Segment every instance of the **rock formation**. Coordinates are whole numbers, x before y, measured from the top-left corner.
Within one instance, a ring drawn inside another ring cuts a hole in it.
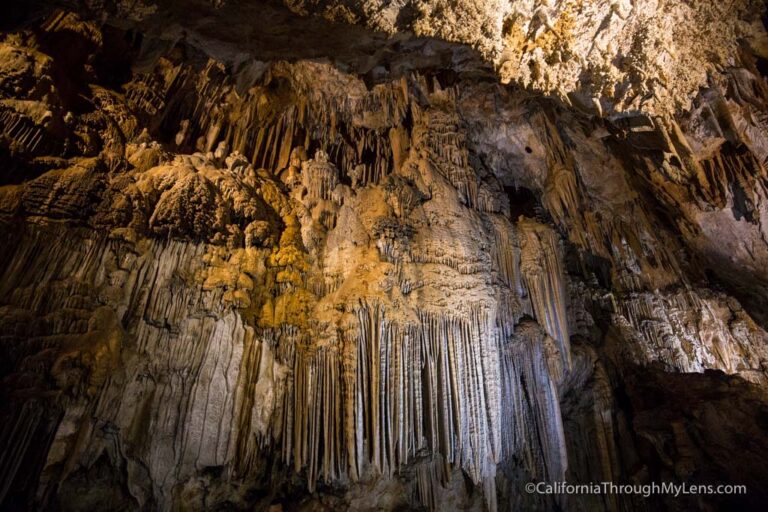
[[[768,500],[768,98],[765,6],[756,1],[384,0],[130,0],[37,1],[13,8],[0,30],[0,510],[715,510],[728,507],[762,510]],[[525,492],[526,482],[746,484],[746,495],[539,494]]]

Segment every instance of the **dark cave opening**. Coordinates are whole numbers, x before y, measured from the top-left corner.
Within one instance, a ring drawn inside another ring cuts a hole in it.
[[[523,216],[530,218],[536,218],[541,208],[541,203],[540,199],[534,192],[527,188],[520,186],[505,186],[504,190],[509,199],[510,209],[510,217],[515,221],[518,217]]]

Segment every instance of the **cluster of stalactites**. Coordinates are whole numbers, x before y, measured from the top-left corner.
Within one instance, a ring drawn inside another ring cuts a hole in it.
[[[380,474],[395,475],[405,464],[420,464],[425,453],[431,454],[434,466],[419,470],[421,498],[427,505],[433,501],[436,486],[445,485],[444,476],[460,468],[478,485],[484,486],[489,509],[495,507],[494,481],[497,463],[514,450],[530,464],[530,472],[554,477],[562,472],[557,425],[560,419],[553,383],[559,380],[563,366],[549,337],[528,336],[509,354],[501,350],[510,333],[519,312],[514,308],[476,304],[462,312],[420,311],[412,323],[402,324],[387,316],[396,313],[376,304],[362,303],[354,312],[354,329],[340,332],[336,340],[310,338],[305,330],[285,325],[253,334],[244,333],[234,314],[223,324],[232,328],[231,332],[213,328],[208,338],[217,342],[242,340],[242,363],[237,385],[227,379],[226,386],[243,395],[226,406],[237,410],[232,442],[218,435],[227,429],[219,424],[205,435],[218,438],[207,460],[222,466],[232,454],[237,475],[253,474],[267,448],[282,454],[283,463],[306,475],[310,490],[319,482],[362,478],[372,468]],[[535,296],[528,265],[538,267],[543,274],[558,272],[554,280],[563,285],[556,237],[541,226],[532,234],[522,228],[518,234],[507,220],[497,224],[498,246],[494,259],[511,298],[521,291],[521,279]],[[167,277],[191,260],[201,260],[204,247],[173,242],[154,261],[163,262]],[[180,318],[190,298],[177,294],[150,294],[149,309]],[[157,327],[140,327],[135,347],[143,354],[164,353]],[[177,343],[164,352],[175,353],[206,344]],[[187,454],[199,454],[197,440],[186,442]],[[321,198],[329,183],[310,184]],[[209,428],[194,419],[188,433]],[[87,254],[96,262],[103,247],[93,247]],[[204,385],[195,397],[195,408],[203,405]],[[218,357],[219,345],[210,345],[210,358]],[[532,253],[531,235],[543,246]],[[541,439],[540,447],[525,440]],[[438,463],[452,471],[438,471]],[[228,367],[221,375],[233,376]],[[314,170],[302,173],[308,180]],[[129,310],[147,311],[137,305]],[[527,332],[518,326],[520,337]]]
[[[280,351],[281,341],[266,344],[254,362],[270,386],[275,386],[283,396],[270,427],[275,442],[282,447],[284,462],[307,475],[309,489],[314,489],[318,479],[327,482],[347,478],[355,480],[373,472],[394,477],[404,465],[416,463],[420,498],[426,506],[434,505],[438,486],[446,486],[454,469],[465,471],[475,484],[484,487],[488,508],[495,509],[495,486],[496,465],[511,454],[523,460],[529,473],[544,478],[561,478],[567,466],[556,385],[563,378],[564,366],[560,349],[546,332],[533,321],[523,321],[506,343],[494,313],[478,305],[462,316],[419,311],[417,323],[404,325],[388,318],[384,306],[363,302],[355,310],[355,328],[340,332],[338,342],[317,347],[290,338],[291,351]],[[254,425],[259,436],[269,432],[263,414]],[[262,437],[261,448],[274,442]],[[422,459],[425,453],[431,454],[427,462]]]
[[[150,130],[176,134],[174,140],[178,149],[210,152],[221,144],[245,156],[255,168],[263,168],[278,172],[288,167],[293,147],[321,148],[336,166],[349,176],[354,186],[378,182],[388,175],[394,164],[390,130],[401,127],[409,108],[408,93],[409,86],[406,80],[380,86],[366,94],[337,96],[327,90],[303,83],[291,75],[296,72],[307,74],[300,64],[274,63],[247,93],[235,93],[233,79],[225,73],[219,63],[211,60],[202,72],[194,72],[188,66],[160,58],[151,73],[138,75],[127,87],[126,97],[128,105],[139,115],[151,119]],[[284,85],[272,93],[266,86],[271,79]]]
[[[461,125],[461,119],[456,113],[443,110],[436,106],[426,109],[421,109],[414,106],[414,117],[417,125],[414,131],[415,148],[426,156],[428,160],[456,189],[462,202],[470,208],[478,208],[478,180],[476,172],[469,166],[469,153],[467,148],[466,133]]]
[[[43,154],[52,153],[58,150],[59,142],[47,135],[45,128],[37,124],[30,118],[3,106],[0,106],[0,134],[5,138],[11,141],[14,148],[22,154]]]
[[[377,473],[391,476],[425,451],[443,459],[449,467],[462,469],[478,485],[493,477],[501,452],[499,340],[495,326],[495,317],[478,306],[465,317],[420,312],[417,325],[402,326],[386,317],[384,307],[363,303],[356,309],[357,329],[341,334],[340,342],[333,346],[295,348],[279,363],[293,369],[286,383],[282,405],[272,424],[273,435],[282,445],[284,460],[298,471],[306,470],[309,488],[313,490],[318,479],[328,482],[346,477],[356,480],[373,468]],[[270,360],[266,367],[271,368],[278,349],[259,349]],[[270,383],[278,381],[271,369],[265,372]]]
[[[557,383],[562,380],[564,373],[562,361],[554,342],[538,324],[531,320],[523,320],[516,328],[516,332],[502,350],[501,362],[502,374],[502,410],[504,410],[502,430],[503,436],[502,444],[505,459],[514,456],[522,461],[533,478],[563,481],[567,467],[567,456],[559,400]]]

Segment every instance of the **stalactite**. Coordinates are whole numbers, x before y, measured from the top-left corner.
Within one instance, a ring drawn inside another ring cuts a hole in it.
[[[516,332],[502,350],[501,364],[504,386],[502,390],[502,409],[511,412],[503,417],[502,431],[504,435],[503,443],[505,455],[522,458],[534,478],[547,479],[551,481],[564,481],[567,467],[567,456],[557,388],[557,383],[563,376],[562,361],[548,336],[534,321],[524,321],[516,327]]]
[[[346,462],[343,457],[342,428],[343,421],[342,410],[342,397],[340,373],[341,365],[335,351],[321,348],[310,352],[298,351],[294,373],[294,400],[293,450],[292,459],[297,473],[305,467],[309,489],[314,490],[316,483],[319,479],[329,483],[339,478],[346,470]]]
[[[554,231],[550,228],[530,219],[521,218],[518,224],[521,240],[522,253],[520,266],[522,275],[533,305],[534,312],[550,336],[557,341],[565,367],[570,367],[570,343],[565,301],[566,299],[563,273],[558,240]]]
[[[442,457],[450,465],[463,468],[477,484],[495,475],[495,462],[500,455],[500,416],[494,404],[498,403],[500,380],[498,365],[498,347],[487,314],[476,308],[469,321],[421,313],[419,326],[403,328],[387,320],[383,309],[377,305],[362,304],[357,312],[360,327],[356,358],[355,399],[346,398],[347,412],[354,402],[354,422],[347,419],[346,436],[354,439],[354,458],[350,452],[350,474],[359,474],[362,464],[369,463],[380,473],[391,474],[425,448]],[[354,435],[349,429],[354,424]]]
[[[419,312],[417,324],[402,325],[387,318],[384,306],[362,303],[357,310],[357,336],[345,336],[342,345],[315,346],[295,328],[252,332],[241,328],[233,316],[225,316],[224,322],[198,321],[177,324],[173,319],[184,318],[189,305],[202,299],[195,288],[173,293],[155,293],[156,284],[132,298],[125,321],[135,333],[135,349],[139,355],[157,358],[149,367],[152,373],[161,373],[163,368],[194,360],[201,370],[193,388],[163,392],[188,398],[179,417],[168,408],[157,420],[168,427],[184,422],[178,449],[182,469],[198,463],[220,465],[233,456],[238,475],[249,474],[259,463],[259,452],[275,444],[281,447],[285,463],[306,476],[310,489],[319,481],[330,483],[346,477],[359,478],[370,466],[379,474],[394,475],[427,449],[450,467],[463,469],[475,483],[491,489],[497,462],[503,457],[502,438],[505,410],[499,406],[505,379],[499,353],[500,335],[498,321],[514,325],[517,310],[491,311],[479,304],[458,315]],[[156,250],[162,252],[162,267],[137,273],[152,283],[172,282],[176,269],[184,267],[191,258],[200,260],[204,246],[190,248],[180,242],[158,243]],[[85,282],[96,278],[82,275],[98,268],[105,242],[85,244],[78,258],[57,259],[68,263],[60,272],[74,265]],[[221,411],[199,412],[207,396],[229,379],[228,389],[238,389],[234,402],[223,402]],[[508,232],[499,248],[513,253],[505,282],[516,281],[514,263],[516,250]],[[191,328],[207,341],[202,344],[186,343]],[[99,409],[98,415],[108,417],[113,394]],[[223,364],[239,366],[241,372],[227,376]],[[230,416],[238,434],[234,436],[222,421]],[[150,462],[152,474],[162,469]],[[211,358],[214,352],[222,357],[221,363]],[[492,508],[494,497],[488,494],[488,506]],[[179,343],[172,342],[171,336],[182,337]],[[501,222],[500,232],[511,227]],[[71,296],[66,293],[52,303]]]
[[[704,178],[699,180],[698,186],[693,189],[699,200],[710,203],[719,208],[725,208],[731,199],[736,215],[745,217],[749,222],[756,222],[757,198],[753,194],[756,189],[768,190],[768,176],[765,169],[751,152],[740,151],[718,152],[713,158],[700,162]]]
[[[21,405],[19,413],[14,422],[4,424],[0,433],[0,503],[10,491],[22,463],[30,457],[30,444],[35,441],[35,437],[40,423],[44,418],[44,404],[33,399]]]
[[[617,325],[621,326],[627,339],[632,341],[632,355],[637,361],[654,360],[673,370],[689,372],[699,372],[711,367],[732,372],[739,361],[743,362],[752,358],[747,347],[750,343],[741,330],[732,328],[741,322],[736,315],[729,325],[720,320],[715,312],[721,306],[717,297],[695,289],[681,288],[664,293],[656,292],[635,293],[623,298],[614,316]]]
[[[612,324],[599,349],[637,365],[686,372],[720,369],[761,383],[767,354],[764,332],[726,295],[683,286],[690,263],[634,189],[635,180],[655,191],[666,181],[686,190],[660,194],[659,202],[684,200],[691,217],[730,205],[754,227],[765,192],[765,170],[748,143],[723,145],[690,173],[694,152],[674,120],[668,134],[646,119],[595,119],[486,79],[493,70],[466,49],[438,39],[370,37],[360,62],[297,59],[256,61],[263,40],[225,64],[198,52],[208,29],[170,43],[86,21],[74,28],[58,12],[40,31],[65,31],[95,47],[71,73],[51,72],[45,44],[16,51],[15,46],[35,45],[38,29],[2,39],[0,57],[13,54],[11,74],[0,64],[0,96],[29,85],[28,100],[1,99],[0,158],[30,167],[0,191],[0,222],[8,233],[0,247],[1,379],[10,399],[0,405],[0,507],[20,481],[36,483],[34,508],[57,508],[60,489],[85,489],[79,481],[106,467],[115,489],[140,510],[268,506],[266,500],[347,493],[336,501],[355,509],[354,492],[397,484],[411,507],[465,508],[447,500],[462,495],[490,510],[532,502],[508,492],[509,477],[562,481],[570,467],[595,465],[604,478],[622,478],[614,439],[623,436],[606,372],[582,355],[597,330]],[[567,457],[561,406],[584,390],[575,427],[581,444],[594,443],[590,461]],[[117,86],[103,62],[114,49],[93,39],[103,28],[133,41]],[[569,237],[582,270],[566,278],[559,234]],[[662,144],[623,155],[634,139],[660,139]],[[505,186],[525,186],[518,204],[510,205]],[[738,137],[721,129],[707,150]],[[310,30],[322,20],[300,18]],[[537,217],[510,221],[513,212]]]
[[[522,282],[522,276],[520,268],[520,260],[521,256],[520,245],[516,231],[508,220],[502,217],[496,217],[492,217],[495,236],[495,242],[492,248],[492,257],[495,266],[501,274],[504,284],[515,292],[518,297],[522,297],[524,293]]]
[[[547,210],[557,221],[562,226],[569,226],[569,219],[575,215],[581,207],[581,203],[576,180],[575,172],[562,165],[555,165],[550,171],[543,197],[543,201]]]
[[[45,122],[45,119],[36,120],[24,114],[23,110],[19,111],[14,110],[12,103],[10,106],[0,105],[0,135],[12,141],[14,149],[22,153],[34,154],[47,154],[60,152],[63,144],[52,134],[47,132],[45,128],[35,121]]]
[[[465,132],[460,127],[460,121],[456,115],[441,110],[436,108],[426,110],[414,109],[414,116],[417,123],[414,134],[416,148],[425,151],[428,159],[440,173],[444,175],[457,190],[462,201],[470,208],[478,208],[478,194],[479,186],[477,174],[469,165],[469,157]]]
[[[329,162],[328,157],[324,152],[318,150],[313,159],[306,162],[302,165],[302,182],[304,186],[308,191],[309,197],[319,199],[328,200],[332,200],[332,193],[338,183],[338,171],[333,164]]]

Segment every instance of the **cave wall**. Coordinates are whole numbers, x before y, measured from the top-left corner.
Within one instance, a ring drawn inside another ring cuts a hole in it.
[[[3,33],[0,45],[0,348],[1,352],[0,506],[7,510],[410,509],[670,510],[732,506],[759,509],[766,499],[766,316],[768,252],[766,193],[766,87],[755,42],[743,43],[730,67],[711,70],[682,113],[656,101],[640,112],[614,105],[612,115],[585,108],[532,82],[509,86],[493,51],[438,31],[391,39],[358,25],[357,47],[344,49],[344,39],[318,43],[326,52],[338,45],[338,59],[271,54],[282,32],[274,28],[257,54],[231,53],[233,41],[213,38],[215,20],[240,7],[237,3],[131,7],[84,4],[30,9],[22,24]],[[748,483],[748,495],[715,497],[535,496],[522,489],[528,481]],[[182,7],[206,19],[180,37],[160,37],[156,25]],[[319,17],[297,17],[295,24],[313,41],[343,30]],[[268,3],[269,20],[295,20],[280,6]]]

